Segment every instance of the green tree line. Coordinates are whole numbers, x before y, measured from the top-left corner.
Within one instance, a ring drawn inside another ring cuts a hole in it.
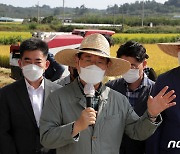
[[[137,1],[133,3],[129,4],[130,3],[125,3],[122,5],[116,4],[109,6],[108,5],[106,10],[91,9],[84,5],[74,8],[65,7],[65,15],[71,17],[76,18],[80,16],[91,14],[102,15],[100,16],[113,15],[115,16],[121,14],[129,16],[141,16],[142,14],[142,9],[144,13],[145,18],[147,16],[167,16],[172,17],[172,16],[180,13],[180,1],[178,0],[169,0],[167,1],[163,4],[159,3],[154,0],[144,0],[144,2],[142,1]],[[41,17],[54,16],[62,16],[63,14],[63,7],[59,7],[51,8],[51,7],[47,5],[39,6],[35,5],[35,6],[23,8],[21,7],[15,7],[11,5],[0,4],[0,16],[6,16],[16,18],[31,18],[36,16],[37,18],[37,12],[39,8],[39,13]]]

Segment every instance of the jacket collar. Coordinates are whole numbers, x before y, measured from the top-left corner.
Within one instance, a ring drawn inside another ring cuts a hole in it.
[[[98,125],[99,121],[101,121],[103,117],[103,114],[102,113],[105,109],[107,102],[108,97],[110,90],[110,88],[105,86],[106,85],[102,85],[102,92],[100,96],[101,101],[100,102],[98,111],[98,115],[97,117],[96,124],[94,125]],[[75,97],[81,100],[78,101],[78,103],[84,108],[86,108],[86,99],[81,90],[78,84],[78,83],[77,79],[75,79],[72,84],[73,90],[75,94]]]

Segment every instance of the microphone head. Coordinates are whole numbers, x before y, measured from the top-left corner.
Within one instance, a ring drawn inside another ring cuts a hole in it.
[[[89,83],[85,85],[84,88],[84,94],[88,97],[93,97],[95,94],[95,89],[93,84],[89,84]]]

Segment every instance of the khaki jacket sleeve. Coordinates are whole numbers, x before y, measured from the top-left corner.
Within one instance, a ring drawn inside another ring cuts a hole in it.
[[[147,112],[147,111],[140,117],[138,117],[134,110],[133,110],[131,106],[128,111],[127,116],[125,127],[125,133],[131,138],[137,140],[144,140],[151,136],[155,131],[160,124],[161,124],[162,120],[161,116],[159,116],[159,118],[158,122],[152,123],[149,118]]]

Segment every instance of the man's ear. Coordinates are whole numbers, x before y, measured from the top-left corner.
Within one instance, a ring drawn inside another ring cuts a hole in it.
[[[79,66],[79,59],[77,55],[75,57],[75,67],[78,68]]]
[[[77,70],[79,74],[80,71],[79,58],[77,55],[76,55],[75,58],[75,67]]]
[[[20,59],[19,58],[18,63],[19,67],[22,68],[22,60]]]
[[[147,64],[147,61],[145,59],[143,62],[143,68],[146,68]]]
[[[106,71],[105,72],[105,76],[106,74],[107,69],[112,66],[112,62],[110,60],[107,65]]]
[[[49,59],[48,61],[47,59],[46,62],[45,70],[49,67],[50,63]]]
[[[112,62],[110,60],[107,65],[107,69],[108,68],[112,66]]]

